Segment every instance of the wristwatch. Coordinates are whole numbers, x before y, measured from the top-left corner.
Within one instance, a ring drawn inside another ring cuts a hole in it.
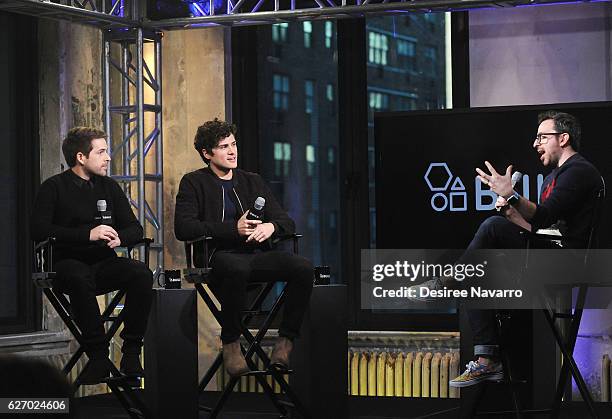
[[[514,206],[518,203],[520,199],[520,195],[518,192],[514,191],[513,190],[513,194],[510,197],[506,198],[507,201],[510,205]]]

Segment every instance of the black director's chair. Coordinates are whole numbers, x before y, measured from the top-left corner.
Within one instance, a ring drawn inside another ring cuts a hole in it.
[[[507,376],[503,383],[511,385],[513,406],[513,411],[483,412],[474,412],[475,415],[512,414],[519,419],[525,414],[549,414],[553,418],[559,417],[562,400],[566,392],[570,375],[574,379],[591,416],[597,418],[593,399],[574,359],[573,354],[589,287],[601,285],[610,287],[610,281],[603,280],[597,283],[583,281],[582,276],[587,270],[590,259],[590,250],[597,247],[597,239],[606,193],[605,184],[602,177],[602,188],[595,193],[595,203],[589,227],[588,240],[585,249],[576,249],[579,253],[578,258],[571,258],[558,269],[570,273],[574,279],[569,283],[545,286],[540,294],[540,299],[543,306],[543,313],[563,356],[555,395],[550,409],[521,409],[518,388],[524,381],[517,380],[513,377],[507,351],[502,348],[501,359]],[[527,237],[527,250],[521,278],[526,278],[535,263],[530,260],[530,249],[543,249],[560,248],[560,240],[569,238],[556,235],[525,232],[521,232]],[[573,311],[560,309],[555,306],[553,299],[561,294],[570,292],[574,288],[578,289],[577,299]],[[503,331],[505,322],[511,318],[511,314],[507,311],[501,311],[496,314],[500,333],[502,340],[508,340]],[[481,402],[482,392],[477,399],[475,407]]]
[[[610,281],[604,278],[596,283],[584,281],[580,274],[586,273],[588,266],[592,263],[590,250],[597,247],[598,232],[603,211],[604,202],[606,195],[605,181],[602,177],[602,188],[596,192],[595,203],[589,229],[588,241],[577,267],[576,280],[569,284],[553,286],[555,291],[567,292],[574,288],[578,289],[577,299],[573,310],[559,311],[555,306],[549,293],[542,293],[542,301],[544,305],[543,312],[563,356],[562,366],[558,380],[555,396],[553,400],[551,417],[555,418],[559,416],[560,407],[571,375],[574,379],[591,416],[597,418],[593,399],[574,359],[573,354],[585,305],[588,288],[592,286],[610,286]],[[528,249],[536,247],[540,243],[550,244],[559,241],[559,236],[531,233],[528,233]],[[530,263],[528,257],[524,268],[529,269]],[[559,324],[558,319],[565,323]]]
[[[72,370],[85,351],[84,347],[83,336],[75,321],[68,298],[63,293],[54,291],[54,282],[57,274],[53,270],[53,247],[56,242],[56,238],[50,238],[42,242],[34,244],[35,259],[32,277],[34,284],[41,289],[79,345],[76,351],[71,357],[62,370],[67,376]],[[104,381],[128,413],[133,418],[143,418],[147,416],[146,408],[135,394],[132,388],[134,380],[121,374],[111,360],[107,358],[112,377]],[[118,314],[114,313],[125,294],[125,290],[119,289],[101,314],[102,321],[109,324],[105,334],[105,342],[108,346],[124,320],[123,308]],[[148,267],[150,245],[153,240],[149,238],[144,238],[132,246],[126,247],[127,255],[131,258],[134,247],[144,246],[145,263]],[[73,386],[74,392],[81,385],[80,378],[81,372],[74,381]]]
[[[243,353],[248,366],[252,370],[245,376],[254,376],[279,413],[281,418],[289,417],[288,408],[294,409],[302,418],[309,418],[307,411],[282,375],[293,373],[291,370],[279,370],[270,366],[270,359],[261,346],[263,340],[268,330],[283,304],[285,297],[285,285],[273,304],[270,310],[266,312],[262,307],[265,300],[278,282],[271,282],[259,283],[255,282],[247,284],[247,291],[257,291],[255,297],[249,304],[248,309],[242,312],[240,328],[241,334],[248,344],[246,348],[240,344]],[[187,282],[193,283],[197,291],[217,321],[221,324],[220,311],[215,304],[210,286],[212,282],[212,269],[209,265],[209,243],[212,237],[201,237],[195,240],[184,242],[187,264],[187,268],[183,270],[184,277]],[[210,419],[217,417],[241,377],[230,377],[216,404],[213,408],[201,406],[202,410],[210,411]],[[199,383],[199,390],[201,394],[222,365],[223,357],[221,351]],[[197,245],[203,245],[204,267],[194,268],[193,255]],[[274,245],[287,240],[293,240],[293,252],[298,254],[298,239],[303,237],[297,233],[287,237],[275,240]],[[248,328],[254,318],[260,315],[266,315],[254,336]],[[282,394],[276,394],[266,379],[269,375],[280,387],[287,399],[281,398]],[[267,370],[258,372],[257,364],[253,358],[255,353]],[[203,285],[209,285],[208,289]]]

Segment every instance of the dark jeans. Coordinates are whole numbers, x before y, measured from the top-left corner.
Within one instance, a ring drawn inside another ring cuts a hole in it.
[[[298,336],[303,317],[309,301],[313,284],[314,270],[312,265],[306,258],[282,251],[272,251],[252,253],[244,253],[229,251],[217,251],[212,258],[211,265],[214,276],[212,290],[220,301],[222,306],[221,317],[221,339],[223,343],[230,343],[236,341],[240,336],[241,310],[245,310],[248,282],[287,282],[286,294],[283,311],[283,317],[279,330],[279,335],[292,339]]]
[[[123,352],[139,353],[146,327],[152,299],[152,273],[141,261],[117,257],[112,257],[90,265],[74,259],[65,259],[58,262],[54,265],[57,275],[55,290],[69,296],[76,323],[83,335],[87,352],[103,352],[108,350],[104,340],[105,331],[96,297],[114,290],[122,289],[126,290],[124,309],[124,328],[120,336],[124,339]]]
[[[472,251],[478,249],[503,249],[526,248],[526,238],[519,233],[524,229],[507,220],[502,216],[491,216],[482,222],[465,252],[458,261],[458,263],[465,263],[470,257]],[[474,352],[477,356],[481,355],[498,356],[499,344],[495,314],[495,310],[467,310],[469,320],[473,333]]]

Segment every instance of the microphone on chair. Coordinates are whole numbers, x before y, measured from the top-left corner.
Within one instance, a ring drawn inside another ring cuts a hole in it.
[[[108,225],[112,225],[113,221],[111,211],[107,211],[107,204],[105,200],[99,200],[96,202],[98,214],[95,219],[99,226],[103,224]]]
[[[246,216],[247,220],[259,220],[263,221],[264,209],[265,204],[265,200],[263,197],[259,196],[260,197],[257,197],[253,205],[253,207],[249,210],[249,214]]]

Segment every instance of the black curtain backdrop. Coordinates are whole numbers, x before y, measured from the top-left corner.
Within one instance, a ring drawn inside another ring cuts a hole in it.
[[[32,260],[29,236],[29,216],[33,198],[33,192],[39,181],[38,94],[37,18],[0,12],[0,137],[2,152],[0,156],[0,230],[2,234],[0,247],[0,334],[15,333],[35,330],[39,321],[40,299],[30,280]]]

